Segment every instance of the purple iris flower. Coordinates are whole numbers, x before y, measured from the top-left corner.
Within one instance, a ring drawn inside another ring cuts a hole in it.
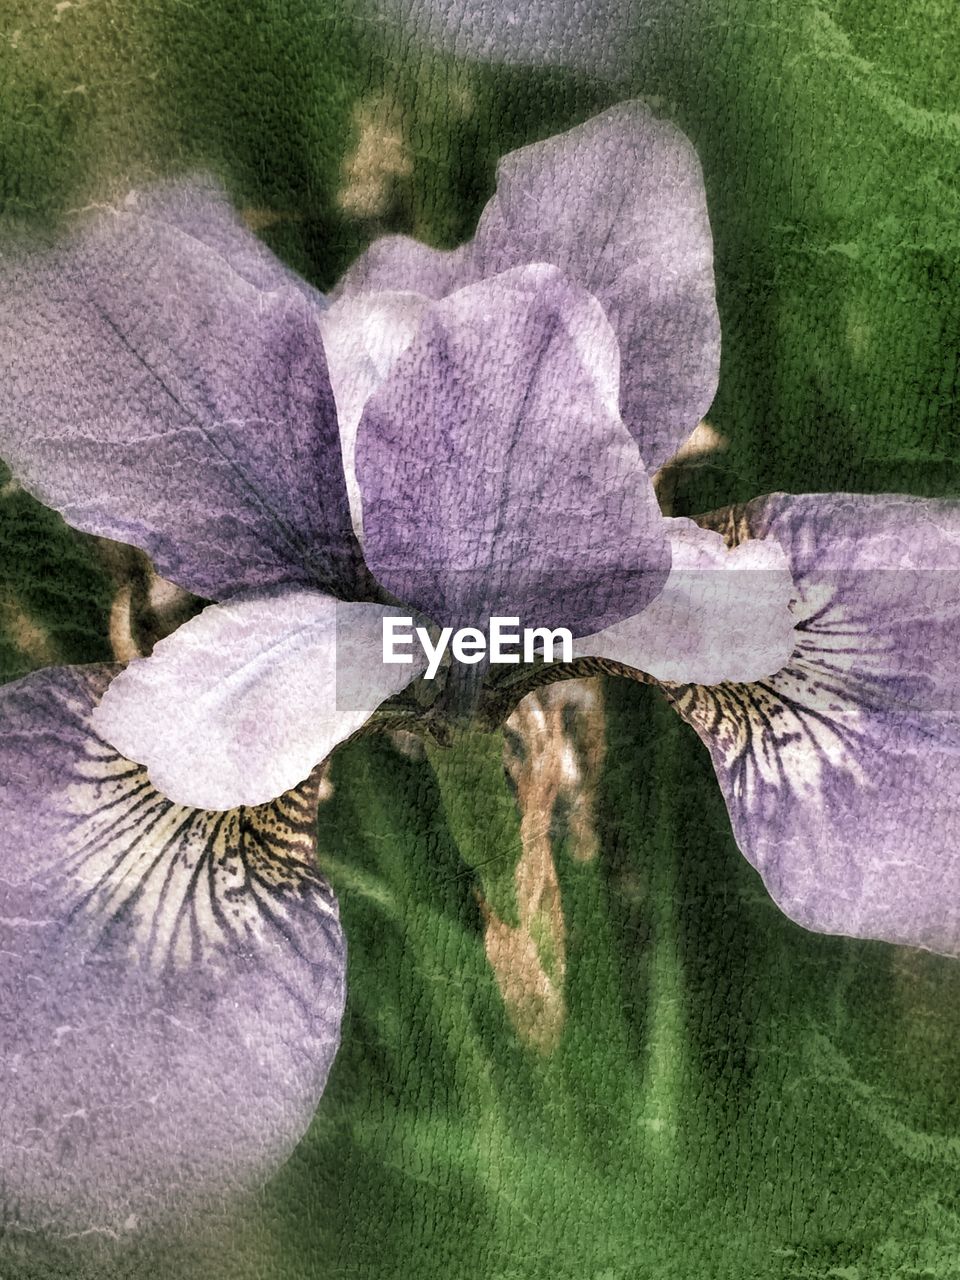
[[[960,512],[955,505],[906,498],[774,495],[699,524],[661,515],[650,478],[691,434],[715,394],[720,353],[710,234],[700,168],[688,142],[636,102],[505,158],[473,241],[446,254],[397,236],[375,242],[326,300],[272,259],[212,185],[194,181],[128,199],[46,254],[8,253],[2,269],[0,344],[10,358],[0,394],[0,452],[23,484],[76,528],[142,547],[166,577],[215,602],[127,669],[95,667],[43,670],[0,690],[0,1193],[11,1217],[77,1228],[153,1221],[260,1180],[284,1160],[309,1124],[337,1048],[346,965],[335,900],[313,859],[318,764],[385,704],[424,694],[423,665],[381,661],[382,619],[410,615],[436,626],[481,625],[492,613],[573,631],[577,670],[633,670],[657,681],[709,745],[739,843],[785,911],[808,927],[960,952],[960,859],[954,850],[953,678],[960,656]],[[432,727],[502,691],[491,672],[452,664],[423,701]]]

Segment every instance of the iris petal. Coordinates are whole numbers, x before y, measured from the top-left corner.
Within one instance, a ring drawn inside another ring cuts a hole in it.
[[[663,521],[638,451],[617,412],[618,352],[613,332],[594,298],[549,266],[524,267],[459,291],[426,311],[415,339],[365,406],[357,438],[356,463],[364,510],[364,552],[373,574],[397,598],[412,602],[438,623],[482,626],[491,615],[518,616],[523,626],[564,626],[581,635],[642,609],[662,588],[670,563]]]
[[[719,376],[720,334],[714,287],[712,240],[701,170],[692,144],[669,122],[657,118],[642,101],[625,102],[566,132],[508,154],[498,166],[496,191],[483,212],[473,242],[444,254],[398,236],[377,240],[338,286],[345,294],[410,289],[439,299],[466,285],[527,264],[553,265],[597,298],[615,333],[621,354],[619,405],[624,422],[637,441],[646,467],[652,472],[664,464],[688,438],[713,400]]]
[[[337,284],[334,294],[335,301],[383,292],[413,292],[438,300],[473,280],[469,245],[447,251],[434,249],[407,236],[392,235],[379,238],[354,262]]]
[[[770,496],[714,518],[733,541],[774,536],[788,557],[797,588],[795,652],[782,672],[756,683],[676,687],[671,692],[678,710],[696,729],[710,750],[739,845],[785,913],[811,930],[882,939],[960,955],[960,679],[960,504],[907,498],[842,495]]]
[[[643,611],[575,644],[574,655],[604,657],[662,680],[711,684],[755,679],[777,673],[786,665],[797,643],[790,603],[796,593],[785,555],[774,539],[750,541],[728,551],[718,533],[701,528],[685,518],[665,521],[671,543],[672,563],[670,575],[660,595]]]
[[[629,33],[638,32],[659,16],[658,7],[632,0],[593,0],[588,4],[572,3],[568,0],[376,0],[380,24],[384,15],[398,17],[410,31],[429,45],[459,56],[520,65],[564,65],[598,75],[621,78],[631,70],[632,44]]]
[[[476,270],[482,277],[527,262],[552,263],[596,297],[615,331],[621,352],[620,407],[624,422],[638,442],[645,465],[652,473],[673,455],[711,405],[719,377],[720,329],[714,291],[712,240],[701,170],[694,148],[672,123],[657,118],[642,101],[619,104],[579,127],[507,155],[498,168],[496,193],[484,211],[472,246]]]
[[[362,726],[379,704],[414,680],[426,666],[421,653],[405,665],[382,663],[382,619],[402,612],[372,604],[344,603],[318,592],[286,589],[211,606],[156,645],[149,658],[135,660],[114,680],[92,718],[97,731],[126,756],[147,766],[153,785],[180,803],[213,810],[264,803],[302,781],[337,745]]]
[[[285,266],[249,228],[238,215],[222,186],[209,174],[199,172],[186,177],[130,193],[123,205],[123,211],[134,217],[167,224],[199,242],[228,264],[232,270],[263,292],[293,287],[304,295],[314,309],[321,311],[327,306],[324,297],[304,279]]]
[[[0,812],[0,1198],[6,1219],[55,1229],[120,1231],[202,1210],[263,1180],[287,1157],[311,1120],[337,1048],[344,993],[344,950],[335,899],[314,861],[317,778],[260,808],[208,813],[174,805],[155,791],[142,768],[122,758],[90,730],[89,715],[114,672],[111,668],[52,668],[0,690],[3,725]]]
[[[165,188],[140,207],[134,202],[85,221],[78,234],[48,252],[7,252],[0,267],[0,345],[8,369],[0,383],[0,454],[25,486],[77,528],[138,546],[151,555],[163,575],[201,596],[216,598],[288,581],[308,582],[343,595],[359,593],[362,561],[351,527],[334,404],[318,323],[320,296],[294,282],[225,205],[203,190]]]
[[[364,406],[370,396],[382,383],[400,356],[413,341],[429,299],[420,293],[383,291],[344,296],[332,304],[319,320],[337,406],[342,456],[353,527],[361,541],[363,528],[362,504],[355,463],[357,431]]]

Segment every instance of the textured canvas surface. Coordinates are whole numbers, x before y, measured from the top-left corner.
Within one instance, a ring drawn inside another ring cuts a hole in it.
[[[309,1131],[259,1194],[165,1230],[57,1236],[9,1228],[0,1237],[3,1280],[222,1276],[245,1280],[447,1280],[821,1280],[952,1279],[960,1274],[960,961],[914,949],[808,932],[782,915],[737,846],[706,749],[653,688],[605,676],[523,703],[490,751],[445,762],[403,731],[358,738],[339,748],[319,789],[319,867],[336,892],[349,955],[342,1044]],[[574,5],[563,5],[548,52],[486,63],[399,12],[318,0],[25,2],[0,0],[0,191],[7,244],[50,233],[64,212],[123,197],[130,188],[203,169],[217,174],[250,229],[310,284],[327,292],[375,237],[396,231],[448,250],[472,236],[503,154],[571,127],[625,98],[639,96],[688,135],[703,166],[723,345],[718,390],[706,420],[722,440],[670,475],[672,511],[687,516],[778,490],[960,496],[960,93],[957,8],[946,0],[714,0],[603,8],[580,66],[562,65]],[[0,471],[0,675],[7,682],[46,666],[126,660],[196,607],[151,591],[150,566],[68,527]]]

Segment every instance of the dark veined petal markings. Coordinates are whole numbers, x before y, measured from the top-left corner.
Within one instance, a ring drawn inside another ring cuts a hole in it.
[[[795,608],[796,646],[788,664],[779,672],[762,681],[713,685],[661,684],[677,711],[692,725],[710,749],[717,767],[726,770],[736,799],[749,808],[772,803],[784,787],[813,798],[819,791],[824,767],[842,771],[854,782],[863,781],[862,763],[858,759],[864,714],[891,705],[891,691],[880,683],[893,642],[876,625],[876,618],[840,599],[835,578],[829,575],[819,581],[807,581]],[[704,526],[720,533],[730,549],[757,537],[749,504],[728,507],[701,519]]]
[[[863,655],[863,644],[870,641],[861,632],[845,643],[846,631],[798,624],[798,644],[787,667],[764,681],[715,685],[663,685],[672,703],[709,746],[717,765],[728,771],[736,798],[749,807],[771,802],[784,787],[812,797],[818,792],[824,767],[846,771],[852,782],[864,781],[857,749],[862,736],[861,725],[864,712],[876,705],[881,691],[871,687],[869,677],[850,672],[850,661]],[[819,641],[833,635],[837,640],[834,652],[825,652]]]
[[[128,943],[151,968],[183,967],[239,946],[268,950],[273,934],[300,952],[292,917],[304,913],[329,922],[331,932],[340,933],[334,895],[314,864],[314,826],[319,779],[315,776],[270,804],[211,813],[172,803],[151,786],[146,769],[119,756],[106,744],[93,740],[76,766],[67,801],[80,820],[73,832],[65,868],[77,882],[78,896],[70,917],[84,916],[112,939],[118,929],[127,930]]]

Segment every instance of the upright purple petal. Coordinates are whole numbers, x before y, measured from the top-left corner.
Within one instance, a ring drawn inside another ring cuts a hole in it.
[[[197,594],[217,598],[245,589],[298,580],[341,592],[357,591],[360,557],[350,523],[334,405],[318,323],[319,308],[279,268],[271,273],[264,264],[264,251],[224,205],[212,205],[202,193],[165,191],[158,217],[125,208],[100,215],[71,241],[45,254],[11,251],[0,269],[0,344],[6,368],[0,387],[0,454],[27,488],[78,528],[136,545],[151,554],[162,574]],[[237,270],[219,250],[239,258]]]
[[[152,789],[142,769],[116,755],[89,728],[89,714],[111,676],[108,668],[61,668],[38,673],[0,690],[0,1204],[5,1221],[60,1230],[118,1231],[184,1218],[264,1180],[286,1159],[310,1122],[336,1051],[344,996],[344,948],[333,894],[314,863],[316,779],[264,807],[212,814],[175,806]]]
[[[636,446],[617,413],[618,352],[615,338],[596,300],[552,267],[523,268],[460,291],[426,311],[416,338],[366,405],[357,437],[356,464],[364,510],[364,551],[371,570],[387,589],[442,624],[482,624],[493,614],[520,617],[522,625],[565,626],[582,635],[642,609],[661,588],[669,568],[669,552],[658,507]]]
[[[401,354],[412,342],[430,300],[422,294],[406,291],[394,292],[386,290],[343,295],[323,313],[320,323],[338,414],[342,457],[353,527],[362,543],[362,503],[355,465],[356,439],[363,408],[372,393],[384,380]]]
[[[694,148],[673,124],[655,117],[642,102],[624,102],[572,130],[507,155],[499,164],[496,194],[483,212],[473,245],[473,270],[482,278],[524,263],[550,262],[597,297],[617,335],[621,356],[620,406],[624,422],[637,440],[646,466],[652,473],[676,452],[712,403],[719,375],[720,331],[714,292],[712,241],[701,170]]]
[[[797,646],[788,665],[774,677],[751,684],[677,687],[672,691],[679,711],[692,723],[711,751],[738,843],[786,914],[812,930],[882,939],[960,955],[960,504],[909,498],[844,495],[772,495],[715,518],[733,540],[772,537],[784,548],[795,579]]]
[[[712,242],[701,169],[692,145],[670,122],[656,118],[642,102],[625,102],[569,131],[508,154],[498,166],[496,193],[484,210],[473,242],[450,252],[439,252],[402,236],[377,239],[338,285],[338,297],[387,290],[411,290],[436,298],[515,267],[542,262],[556,267],[599,299],[618,339],[621,359],[620,407],[624,422],[638,442],[645,465],[652,474],[687,440],[714,399],[719,375],[720,331],[714,289]]]
[[[147,767],[152,784],[178,803],[213,810],[260,804],[297,785],[341,742],[362,726],[381,702],[410,684],[425,668],[422,652],[406,664],[383,664],[382,618],[402,612],[372,604],[344,603],[315,591],[288,589],[210,606],[156,645],[150,657],[133,661],[113,682],[91,719],[95,730],[123,754]]]
[[[700,166],[694,150],[676,126],[655,116],[642,102],[624,102],[572,130],[503,157],[497,172],[497,193],[484,211],[474,242],[474,269],[484,277],[527,262],[549,262],[584,286],[602,305],[621,345],[620,403],[623,420],[636,439],[648,471],[654,471],[676,452],[712,403],[719,373],[719,322],[713,288],[713,245]]]

